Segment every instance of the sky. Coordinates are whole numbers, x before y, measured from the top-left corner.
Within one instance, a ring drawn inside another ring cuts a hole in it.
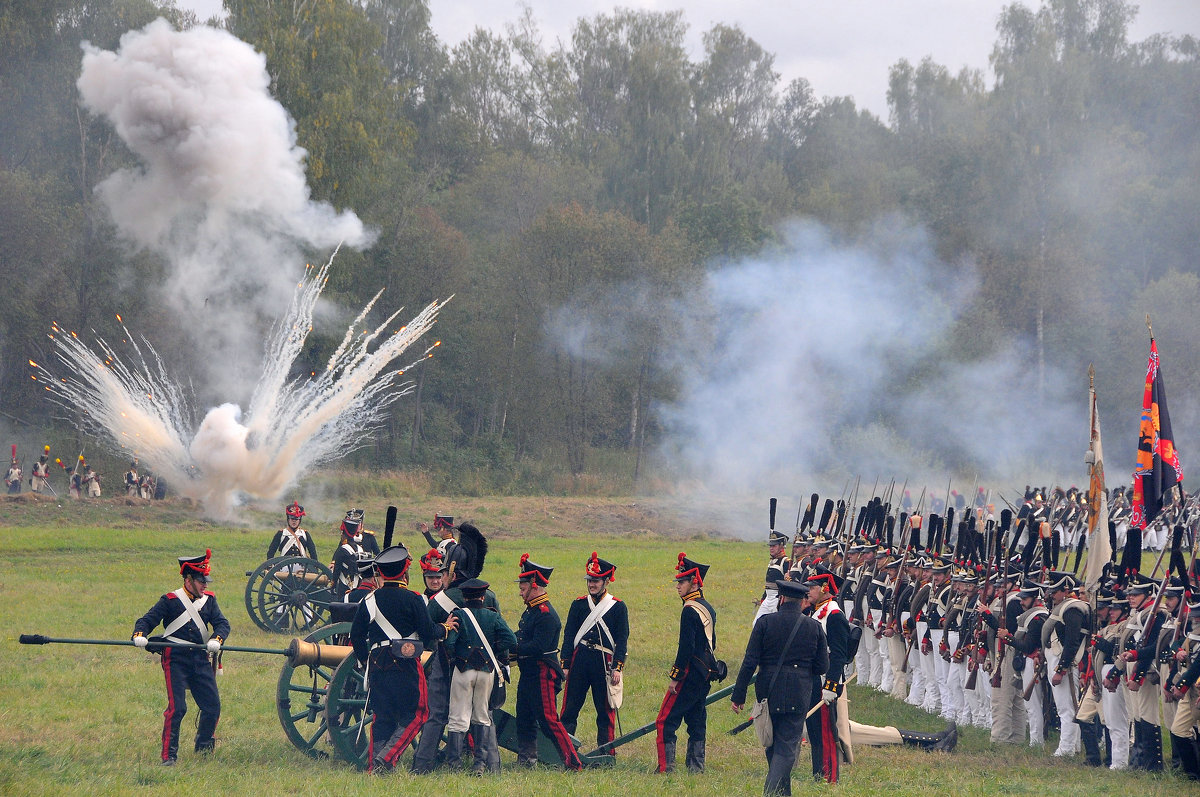
[[[915,64],[927,55],[956,74],[963,65],[984,70],[990,86],[988,58],[996,38],[995,25],[1001,11],[1011,0],[740,0],[736,4],[712,0],[470,0],[430,0],[432,28],[441,41],[451,47],[468,37],[476,26],[501,33],[521,16],[523,6],[530,7],[543,35],[543,44],[550,50],[558,39],[568,43],[575,21],[623,7],[656,11],[683,10],[689,27],[688,44],[693,61],[702,55],[701,35],[717,23],[736,24],[776,58],[776,69],[781,75],[781,88],[794,78],[805,77],[819,96],[851,96],[858,105],[887,120],[886,90],[888,69],[903,57]],[[1155,33],[1200,35],[1200,0],[1144,0],[1130,31],[1130,40],[1140,41]],[[202,20],[221,10],[221,0],[178,0],[179,6],[194,9]],[[1025,5],[1036,8],[1037,0],[1026,0]]]

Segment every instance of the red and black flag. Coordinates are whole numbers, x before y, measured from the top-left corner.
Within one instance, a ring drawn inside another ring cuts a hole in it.
[[[1178,455],[1174,445],[1157,347],[1152,336],[1145,386],[1133,490],[1131,528],[1144,529],[1161,511],[1166,493],[1184,479]]]

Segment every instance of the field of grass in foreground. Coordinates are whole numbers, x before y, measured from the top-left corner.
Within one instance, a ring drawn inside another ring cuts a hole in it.
[[[308,759],[287,741],[275,715],[274,694],[282,658],[228,653],[220,683],[223,707],[216,755],[203,761],[190,753],[197,711],[190,700],[176,769],[157,767],[164,689],[157,658],[131,648],[17,645],[20,632],[54,636],[128,639],[134,621],[165,591],[179,585],[174,557],[213,548],[216,595],[234,627],[231,645],[284,648],[288,639],[259,632],[248,619],[242,598],[246,572],[262,561],[277,518],[265,515],[254,526],[235,528],[208,525],[173,504],[130,507],[119,503],[89,506],[84,527],[68,524],[69,507],[0,508],[0,702],[0,794],[55,794],[83,789],[94,795],[173,792],[183,794],[393,794],[401,790],[483,795],[700,792],[749,795],[761,793],[765,768],[752,734],[725,735],[739,721],[722,701],[709,709],[708,773],[653,776],[653,734],[621,748],[616,768],[579,773],[527,772],[507,768],[514,756],[502,750],[505,773],[480,781],[465,775],[368,777],[341,763]],[[671,573],[679,550],[713,566],[705,592],[718,611],[719,653],[736,673],[761,585],[763,545],[686,536],[696,523],[676,523],[659,515],[638,516],[635,503],[613,499],[578,501],[474,498],[459,502],[461,516],[473,516],[493,542],[484,576],[493,582],[506,617],[515,624],[520,608],[513,579],[520,554],[528,550],[536,561],[556,567],[551,598],[564,616],[568,602],[583,592],[582,563],[593,549],[619,566],[613,592],[629,603],[632,628],[623,724],[625,732],[654,719],[665,686],[680,613]],[[837,787],[804,783],[809,761],[801,756],[794,786],[799,790],[871,796],[916,790],[923,794],[1014,794],[1065,795],[1189,793],[1189,785],[1173,777],[1100,771],[1038,751],[991,747],[985,731],[963,728],[959,748],[952,756],[923,754],[911,748],[861,749]],[[857,721],[929,731],[942,729],[941,721],[869,689],[851,687],[852,715]],[[431,499],[402,509],[399,537],[418,547],[406,523],[453,503]],[[585,709],[578,735],[588,744],[594,740],[593,716]],[[334,541],[327,533],[320,537],[319,552],[327,561]],[[368,506],[368,517],[382,518],[382,507]]]

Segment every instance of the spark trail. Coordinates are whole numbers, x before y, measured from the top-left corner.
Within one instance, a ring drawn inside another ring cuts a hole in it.
[[[400,379],[408,369],[431,356],[440,341],[428,346],[412,364],[398,369],[388,367],[430,329],[447,300],[432,302],[405,326],[388,333],[401,308],[372,330],[364,322],[383,292],[377,293],[353,321],[323,370],[312,379],[288,377],[312,327],[314,312],[334,257],[317,270],[309,266],[294,292],[289,308],[268,339],[264,370],[244,414],[237,404],[226,403],[209,410],[199,424],[183,390],[168,376],[166,368],[148,340],[139,345],[125,329],[133,353],[130,362],[123,361],[112,346],[97,336],[97,354],[74,334],[54,329],[55,354],[67,374],[59,378],[34,362],[35,375],[77,426],[127,453],[136,453],[179,494],[199,501],[208,513],[225,518],[245,498],[275,500],[312,466],[333,460],[363,445],[392,403],[412,389],[412,383]]]

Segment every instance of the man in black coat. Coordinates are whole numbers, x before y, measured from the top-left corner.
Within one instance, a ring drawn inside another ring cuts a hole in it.
[[[195,740],[195,752],[207,753],[213,750],[215,742],[213,735],[220,716],[220,700],[210,656],[217,654],[230,632],[230,625],[218,606],[215,596],[204,588],[210,580],[211,550],[202,556],[178,558],[183,583],[182,588],[162,595],[156,604],[135,623],[132,639],[137,647],[160,653],[167,688],[168,706],[164,713],[161,756],[162,766],[174,766],[177,756],[180,725],[186,711],[186,691],[190,689],[200,711]],[[168,647],[154,647],[147,635],[162,622],[164,627],[161,640],[204,645],[205,649],[183,649]]]
[[[616,724],[616,707],[609,701],[609,685],[618,686],[621,681],[629,633],[628,611],[624,602],[609,593],[607,587],[615,578],[615,565],[600,558],[595,551],[584,567],[588,594],[574,600],[569,609],[561,647],[562,667],[568,672],[563,700],[561,718],[567,732],[575,734],[579,713],[590,692],[597,714],[598,745],[603,745],[613,740]]]
[[[518,766],[532,767],[537,764],[537,731],[539,727],[555,746],[566,769],[581,770],[582,765],[571,739],[558,716],[556,698],[564,677],[558,658],[561,623],[546,591],[553,568],[538,565],[530,560],[528,554],[522,554],[519,566],[519,592],[526,606],[518,625],[516,653],[520,677],[517,686],[516,713],[515,719],[518,744]]]
[[[801,612],[801,603],[808,591],[803,585],[789,581],[778,581],[779,605],[777,612],[760,617],[755,623],[731,697],[733,712],[740,712],[745,703],[749,682],[756,669],[760,672],[755,689],[757,699],[767,699],[773,727],[773,743],[765,749],[768,767],[764,795],[790,795],[792,770],[804,729],[806,714],[810,708],[814,682],[820,682],[829,665],[829,655],[825,633],[819,623]]]
[[[704,599],[702,588],[709,566],[692,561],[680,552],[675,577],[677,591],[683,603],[676,657],[669,673],[669,685],[656,720],[658,763],[657,772],[674,772],[677,730],[682,722],[687,721],[689,739],[686,760],[687,769],[695,774],[705,769],[707,711],[705,701],[710,689],[710,674],[716,662],[715,609]]]
[[[390,772],[429,716],[426,681],[420,658],[422,644],[433,644],[443,639],[459,625],[453,616],[440,625],[433,621],[421,597],[407,588],[407,575],[411,557],[404,546],[393,546],[380,553],[374,562],[382,585],[364,598],[357,608],[350,634],[356,658],[367,665],[368,710],[374,713],[369,750],[369,769],[378,772]]]

